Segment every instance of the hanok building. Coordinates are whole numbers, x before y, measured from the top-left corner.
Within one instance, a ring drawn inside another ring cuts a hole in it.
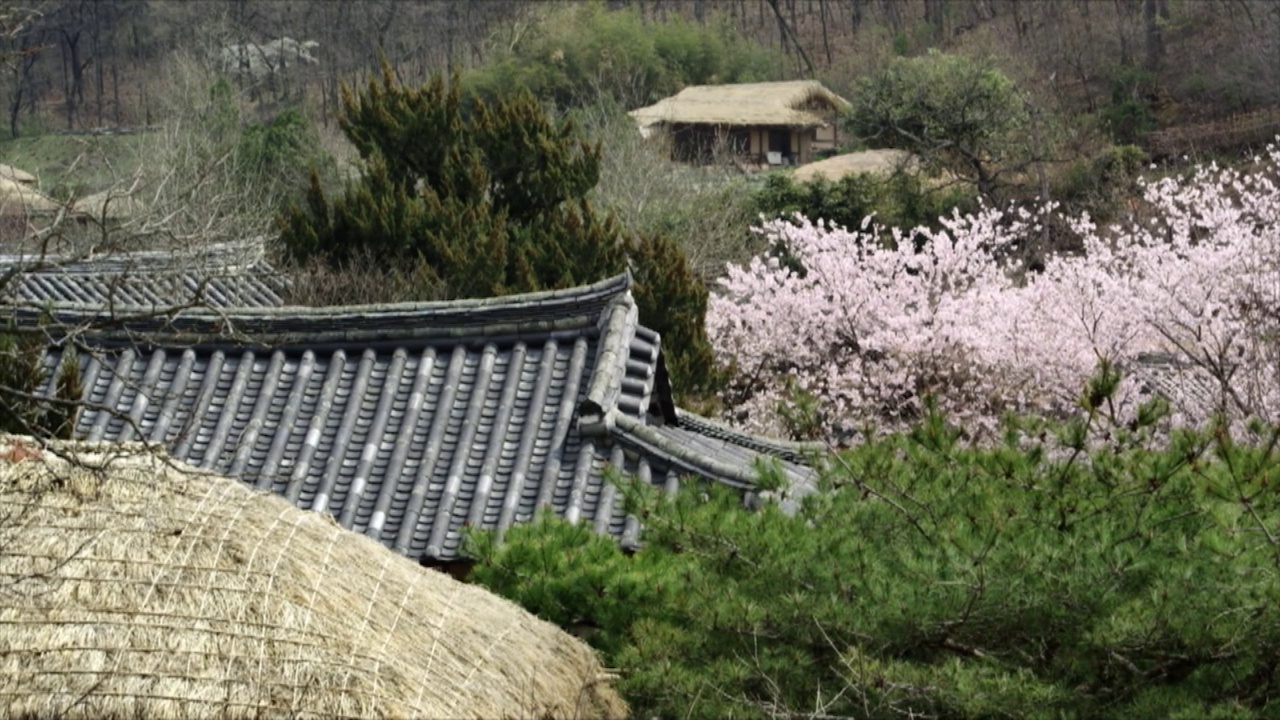
[[[839,145],[838,122],[840,115],[850,104],[817,82],[809,80],[687,87],[674,96],[629,113],[646,137],[659,133],[666,133],[671,141],[673,158],[684,161],[704,162],[712,158],[716,148],[725,147],[740,161],[758,167],[804,164],[835,150]]]
[[[502,530],[547,510],[633,546],[639,541],[640,523],[623,508],[622,493],[609,478],[628,474],[673,493],[690,476],[755,493],[762,463],[783,474],[792,498],[814,487],[816,447],[752,437],[674,406],[657,334],[640,325],[627,274],[585,287],[501,298],[338,308],[270,307],[185,309],[176,313],[117,314],[105,323],[101,311],[82,305],[10,306],[19,323],[43,322],[54,339],[43,358],[52,394],[55,372],[70,347],[75,346],[85,401],[75,421],[75,435],[92,441],[145,441],[165,448],[173,457],[284,496],[298,507],[329,514],[341,525],[427,564],[458,561],[465,528]],[[57,327],[73,330],[59,340]]]

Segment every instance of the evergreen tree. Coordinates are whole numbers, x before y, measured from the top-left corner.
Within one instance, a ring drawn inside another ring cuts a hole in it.
[[[990,449],[969,445],[935,411],[911,432],[873,440],[836,458],[834,471],[793,517],[772,504],[746,512],[736,491],[721,487],[683,490],[673,501],[642,484],[627,484],[629,507],[645,523],[644,547],[630,556],[588,529],[551,518],[509,530],[500,545],[485,535],[472,536],[473,579],[547,619],[582,633],[620,673],[619,686],[637,717],[724,718],[832,717],[1047,718],[1267,717],[1274,714],[1280,652],[1280,613],[1272,600],[1280,589],[1280,497],[1273,488],[1280,469],[1276,427],[1257,427],[1259,443],[1234,442],[1224,426],[1211,433],[1177,432],[1166,447],[1153,448],[1152,432],[1166,408],[1153,403],[1134,426],[1112,432],[1106,446],[1091,446],[1119,377],[1106,367],[1082,394],[1082,415],[1063,427],[1028,421],[1010,424],[1004,443]]]
[[[385,62],[382,73],[358,96],[344,87],[342,128],[363,160],[363,174],[330,200],[315,175],[303,206],[293,206],[280,220],[283,244],[296,260],[318,257],[340,269],[360,257],[375,257],[418,279],[419,296],[477,297],[562,288],[593,282],[625,270],[629,260],[638,283],[635,291],[642,321],[662,333],[673,376],[682,389],[705,391],[713,389],[714,366],[703,323],[708,291],[674,243],[662,238],[631,238],[610,215],[597,212],[585,197],[598,181],[602,147],[581,139],[572,121],[553,122],[529,93],[465,107],[456,76],[449,83],[439,74],[420,88],[403,88]]]

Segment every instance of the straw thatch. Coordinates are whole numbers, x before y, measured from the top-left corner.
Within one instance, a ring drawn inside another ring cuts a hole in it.
[[[593,652],[576,639],[495,595],[419,566],[364,537],[339,528],[325,516],[295,509],[283,498],[255,493],[236,481],[197,472],[129,446],[69,444],[41,450],[29,440],[0,435],[0,673],[0,713],[7,717],[101,718],[106,717],[385,717],[514,718],[622,716],[626,708],[611,690]]]
[[[729,126],[783,126],[804,128],[828,126],[832,113],[849,106],[846,100],[833,93],[816,80],[701,86],[691,86],[650,106],[629,112],[643,130],[661,124],[699,124]]]
[[[27,185],[33,185],[37,183],[36,176],[7,164],[0,163],[0,179],[6,179]]]
[[[834,182],[850,174],[870,174],[880,176],[887,176],[899,171],[912,173],[919,172],[921,166],[918,158],[907,151],[891,149],[883,149],[855,152],[836,156],[802,166],[794,170],[793,177],[796,181],[805,182],[822,177]]]
[[[136,215],[145,209],[142,203],[131,194],[109,189],[77,199],[74,204],[75,210],[97,220],[127,219]]]
[[[50,213],[55,212],[61,208],[61,204],[21,181],[0,175],[0,215],[26,215],[32,213]]]

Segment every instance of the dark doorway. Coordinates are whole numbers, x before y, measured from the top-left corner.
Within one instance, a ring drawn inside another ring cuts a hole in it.
[[[768,150],[771,152],[780,152],[785,157],[791,156],[790,135],[790,130],[786,128],[770,128],[768,132]]]

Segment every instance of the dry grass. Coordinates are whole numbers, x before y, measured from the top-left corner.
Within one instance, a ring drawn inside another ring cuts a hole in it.
[[[0,714],[9,717],[348,717],[614,717],[626,714],[590,648],[494,594],[422,568],[365,537],[345,531],[323,516],[296,509],[282,498],[254,493],[239,482],[181,467],[132,447],[74,444],[39,450],[30,440],[0,435],[0,673]]]

